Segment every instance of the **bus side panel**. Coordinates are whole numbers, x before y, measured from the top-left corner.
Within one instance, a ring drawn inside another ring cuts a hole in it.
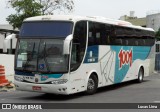
[[[85,67],[88,71],[95,70],[95,71],[99,71],[100,75],[99,76],[103,83],[103,86],[119,83],[130,80],[137,79],[138,77],[139,68],[142,66],[144,67],[145,76],[148,76],[149,73],[150,61],[149,55],[151,50],[151,47],[147,46],[108,46],[100,45],[98,49],[98,52],[93,52],[94,54],[98,53],[98,59],[97,63],[99,66],[97,65],[97,67],[93,67],[93,63],[86,63],[89,65]],[[87,59],[89,60],[94,58],[94,56],[92,57],[86,57],[86,61]],[[86,51],[89,53],[91,50]]]
[[[149,75],[153,74],[155,69],[155,44],[151,49],[151,51],[148,57],[150,62],[148,63],[150,63],[149,70]]]
[[[97,63],[83,63],[77,70],[70,73],[70,84],[71,82],[70,86],[70,90],[71,94],[74,93],[75,93],[87,90],[87,85],[89,77],[93,72],[97,74],[98,76],[99,82],[98,80],[99,86],[100,88],[102,84],[102,80],[100,75],[100,71],[99,64]]]
[[[99,60],[98,62],[100,65],[101,74],[103,82],[103,86],[108,85],[110,85],[114,83],[115,66],[116,62],[115,64],[116,52],[112,51],[110,47],[111,46],[99,46]]]
[[[98,75],[99,83],[98,87],[119,83],[130,80],[137,79],[138,77],[139,68],[142,66],[144,67],[145,76],[149,76],[149,71],[151,59],[150,57],[152,49],[148,46],[105,46],[102,45],[98,46],[93,46],[87,49],[87,51],[83,64],[75,71],[70,73],[71,89],[71,93],[74,93],[86,90],[87,89],[87,85],[88,79],[92,72],[94,72]]]
[[[138,73],[140,66],[145,66],[143,67],[148,68],[149,66],[148,57],[150,53],[151,49],[151,47],[147,46],[142,47],[140,46],[111,46],[111,49],[116,52],[116,59],[115,72],[115,76],[114,83],[122,83],[120,82],[136,79],[138,77]],[[148,74],[148,72],[145,73]]]

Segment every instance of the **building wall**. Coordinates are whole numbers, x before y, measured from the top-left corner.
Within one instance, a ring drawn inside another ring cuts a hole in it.
[[[5,35],[0,33],[0,49],[2,49],[3,48],[3,44],[4,38]]]
[[[5,67],[5,74],[8,75],[13,75],[14,73],[14,55],[4,54],[0,54],[0,65],[6,66]]]
[[[124,20],[124,21],[127,21],[133,24],[133,25],[142,26],[142,27],[146,27],[146,17],[143,17],[143,18],[138,18],[138,17],[134,16],[134,14],[133,15],[132,14],[130,14],[130,16],[125,15],[120,17],[120,20]],[[130,12],[131,13],[131,12]]]
[[[147,27],[152,28],[156,31],[158,31],[158,30],[160,27],[160,13],[156,13],[158,14],[147,15],[146,20],[147,23]]]
[[[130,19],[125,20],[129,22],[130,22],[134,25],[145,27],[146,27],[146,18],[144,17],[145,18],[140,18]]]

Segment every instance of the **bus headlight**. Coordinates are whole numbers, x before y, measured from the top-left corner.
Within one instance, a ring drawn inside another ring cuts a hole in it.
[[[14,79],[17,81],[23,82],[24,79],[20,77],[16,76],[14,76]]]
[[[67,82],[69,80],[65,79],[61,79],[59,80],[55,80],[50,83],[54,84],[63,84]]]

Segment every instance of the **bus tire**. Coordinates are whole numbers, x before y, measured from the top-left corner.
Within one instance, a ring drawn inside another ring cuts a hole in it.
[[[87,91],[85,92],[89,95],[93,95],[92,94],[96,93],[98,85],[98,81],[97,77],[93,74],[89,77],[87,85]]]
[[[143,82],[144,75],[144,71],[142,67],[139,69],[137,82],[139,83]]]

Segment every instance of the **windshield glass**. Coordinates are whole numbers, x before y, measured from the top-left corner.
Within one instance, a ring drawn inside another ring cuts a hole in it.
[[[29,37],[38,38],[42,37],[47,38],[45,37],[50,38],[50,37],[53,38],[65,38],[70,34],[71,34],[73,26],[73,23],[72,22],[60,21],[41,21],[37,22],[37,21],[35,22],[24,22],[22,25],[20,32],[20,38],[31,38]]]
[[[16,70],[32,71],[45,72],[52,72],[56,73],[61,72],[67,72],[68,70],[68,62],[69,56],[67,55],[63,55],[63,46],[64,40],[56,39],[20,39],[19,43],[18,44],[16,64]]]

